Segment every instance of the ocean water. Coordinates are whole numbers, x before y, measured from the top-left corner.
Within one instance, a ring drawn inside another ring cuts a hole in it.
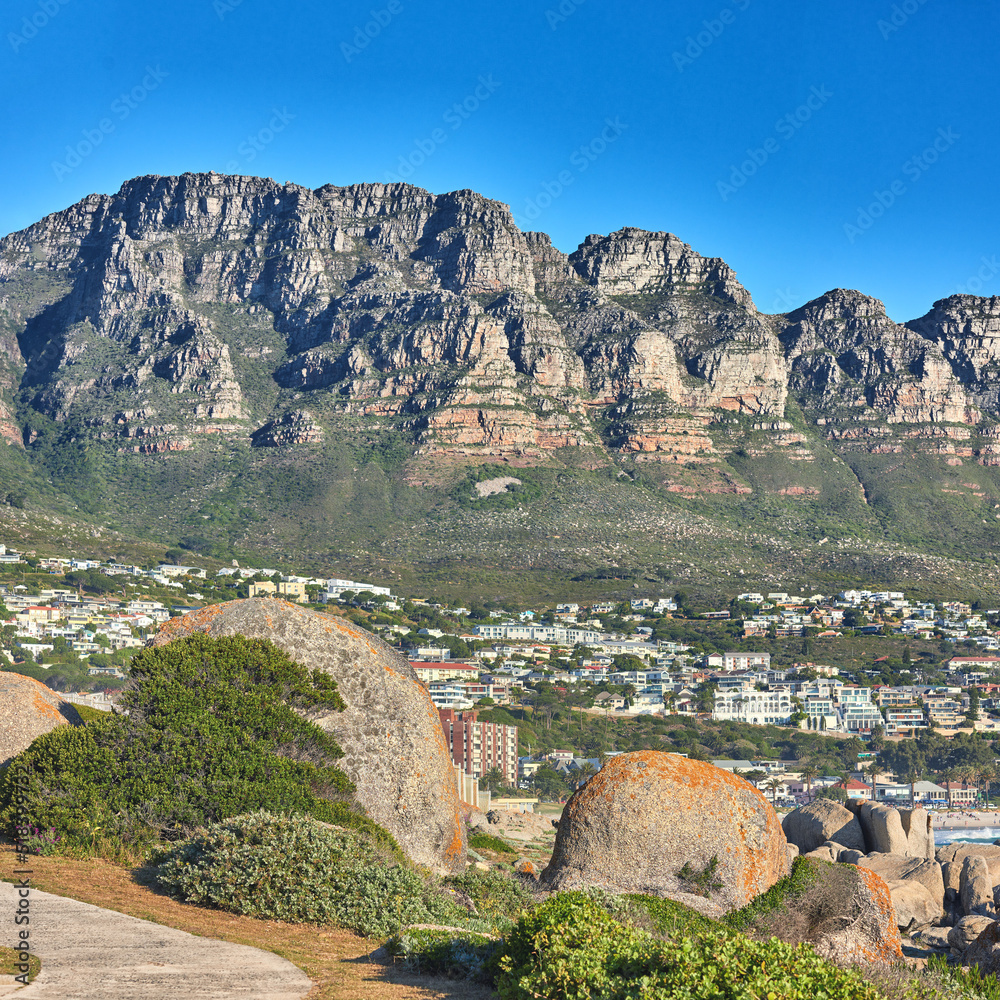
[[[943,830],[935,829],[934,833],[936,846],[957,842],[980,843],[991,844],[1000,839],[1000,827],[988,827],[977,829],[972,828],[964,829],[960,828],[951,830]]]

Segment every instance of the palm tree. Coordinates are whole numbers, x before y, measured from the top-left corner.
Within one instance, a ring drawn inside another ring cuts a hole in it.
[[[800,771],[800,777],[806,784],[807,797],[811,801],[812,797],[811,792],[812,783],[820,774],[819,768],[814,764],[809,764]]]
[[[596,772],[594,767],[588,759],[577,769],[576,776],[576,785],[577,789],[583,786]]]
[[[776,778],[772,778],[767,782],[765,787],[772,793],[772,804],[776,806],[776,798],[777,790],[783,787],[783,782]]]
[[[871,780],[872,784],[872,801],[877,802],[877,777],[885,771],[875,758],[867,765],[867,773]]]
[[[908,783],[910,787],[910,809],[914,808],[915,802],[915,783],[920,777],[919,773],[911,766],[902,776],[904,782]]]
[[[974,784],[975,780],[975,772],[976,770],[973,766],[967,765],[959,768],[958,771],[960,777],[964,785]],[[978,784],[977,787],[977,800],[978,798]]]
[[[985,784],[985,789],[983,793],[984,799],[988,807],[989,801],[989,796],[990,786],[996,775],[996,770],[994,766],[990,765],[980,765],[979,770],[979,780]]]
[[[947,792],[948,806],[949,810],[953,809],[953,794],[952,785],[957,776],[957,768],[951,767],[944,771],[943,778],[946,784]]]

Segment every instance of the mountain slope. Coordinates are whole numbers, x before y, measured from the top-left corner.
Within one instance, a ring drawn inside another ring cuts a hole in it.
[[[136,178],[112,196],[95,195],[0,242],[0,436],[0,497],[17,494],[34,524],[78,507],[81,524],[225,558],[250,551],[327,568],[355,561],[397,571],[501,582],[517,574],[675,580],[752,572],[902,576],[957,575],[924,556],[990,561],[1000,546],[1000,410],[994,342],[1000,334],[1000,300],[955,295],[905,326],[890,321],[881,303],[854,291],[834,290],[786,315],[762,315],[725,261],[702,257],[673,235],[629,228],[588,239],[567,257],[542,233],[520,233],[507,207],[466,190],[438,196],[404,184],[309,189],[259,178],[191,174]],[[480,498],[475,481],[506,476],[522,479],[513,489]]]

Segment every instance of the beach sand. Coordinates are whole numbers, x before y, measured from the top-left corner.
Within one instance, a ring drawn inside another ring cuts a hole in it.
[[[943,831],[965,829],[972,830],[990,828],[1000,828],[1000,811],[962,811],[955,810],[951,811],[932,811],[934,829]]]

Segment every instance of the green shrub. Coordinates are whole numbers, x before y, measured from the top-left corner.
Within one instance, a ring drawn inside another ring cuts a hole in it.
[[[476,851],[487,850],[496,853],[513,855],[518,853],[514,847],[499,837],[478,831],[473,831],[468,834],[468,846]]]
[[[653,895],[631,894],[625,897],[619,897],[618,910],[613,908],[609,911],[618,919],[629,918],[635,924],[634,909],[637,909],[648,918],[653,932],[669,941],[677,937],[695,937],[708,933],[715,933],[721,929],[718,922],[685,905],[670,899]],[[631,904],[632,910],[624,906],[625,901]]]
[[[404,969],[419,974],[478,980],[486,980],[489,975],[488,970],[502,944],[485,934],[465,930],[452,932],[442,930],[408,929],[390,937],[386,945],[387,952],[394,957],[403,959]]]
[[[39,738],[0,775],[0,820],[10,833],[17,815],[12,799],[18,786],[24,794],[28,817],[35,826],[56,829],[68,847],[94,848],[98,840],[127,845],[146,844],[161,836],[176,840],[202,824],[257,809],[288,813],[311,813],[330,822],[349,822],[350,810],[340,801],[353,787],[335,762],[343,754],[333,737],[303,715],[317,708],[343,710],[344,704],[330,675],[305,669],[269,642],[236,636],[215,639],[197,635],[157,648],[143,650],[132,659],[132,679],[121,702],[128,715],[106,715],[79,727],[60,727]]]
[[[594,900],[581,892],[560,893],[517,921],[498,960],[497,990],[505,1000],[644,1000],[677,1000],[681,998],[718,1000],[878,1000],[878,992],[854,971],[845,971],[819,958],[807,945],[792,946],[774,939],[761,943],[727,930],[707,932],[699,937],[681,937],[668,944],[639,929],[619,924]]]
[[[818,871],[807,858],[799,856],[794,859],[790,874],[776,883],[764,893],[755,898],[745,907],[730,912],[722,919],[726,925],[737,930],[748,930],[763,918],[784,908],[791,902],[803,896],[818,880]]]
[[[334,923],[368,937],[386,936],[411,923],[441,922],[460,918],[465,912],[435,891],[416,870],[396,862],[377,844],[353,831],[334,829],[307,816],[284,817],[261,811],[210,824],[204,831],[154,858],[156,883],[176,898],[200,905],[209,905],[242,915],[295,922]]]
[[[481,916],[499,927],[507,926],[524,910],[532,905],[532,896],[523,885],[510,875],[499,869],[483,870],[471,867],[459,875],[448,877],[444,882],[464,893],[472,900]]]

